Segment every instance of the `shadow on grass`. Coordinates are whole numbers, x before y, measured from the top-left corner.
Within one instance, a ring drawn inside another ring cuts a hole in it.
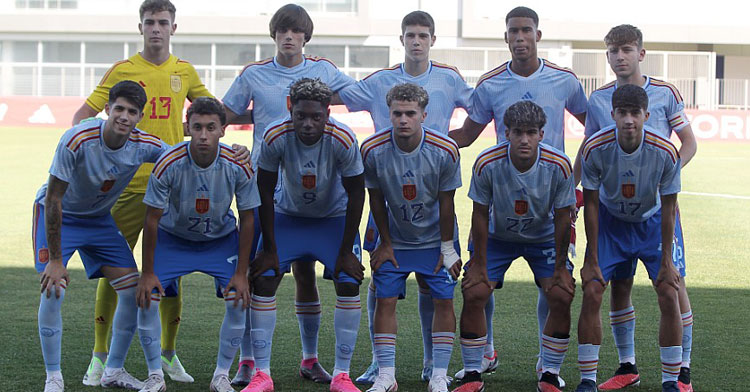
[[[743,364],[750,337],[746,328],[750,306],[750,290],[691,288],[690,292],[695,314],[695,352],[693,358],[694,388],[706,391],[743,391],[750,381]],[[0,268],[3,279],[0,288],[0,315],[2,319],[0,361],[3,390],[40,390],[44,381],[44,371],[36,324],[39,296],[37,276],[31,268]],[[538,348],[535,309],[537,291],[533,283],[512,281],[496,292],[495,345],[500,357],[500,371],[485,378],[488,391],[529,391],[535,388],[534,367]],[[167,382],[169,390],[188,391],[206,390],[214,369],[219,328],[223,318],[223,305],[214,296],[212,278],[194,273],[183,281],[185,292],[183,318],[178,341],[179,358],[197,381],[192,385]],[[63,308],[64,329],[62,366],[67,391],[92,391],[79,383],[88,365],[93,344],[93,306],[96,284],[87,280],[82,270],[71,270],[71,281]],[[278,318],[273,351],[272,369],[277,391],[327,391],[329,387],[300,381],[297,375],[300,353],[299,333],[294,311],[294,286],[291,278],[285,278],[278,292]],[[415,281],[408,282],[408,298],[398,304],[399,329],[397,352],[397,375],[402,392],[426,390],[426,385],[418,380],[422,365],[421,334],[417,312],[417,294]],[[637,314],[636,350],[642,377],[641,391],[660,391],[660,368],[657,343],[658,309],[652,287],[635,286],[633,299]],[[332,372],[334,357],[333,313],[335,296],[331,282],[319,279],[323,310],[319,352],[323,366]],[[356,377],[368,366],[371,356],[364,308],[358,343],[352,363],[352,376]],[[606,318],[602,323],[605,327],[599,374],[601,380],[611,375],[618,363]],[[126,361],[127,369],[138,377],[145,378],[147,370],[136,338]],[[575,337],[561,373],[573,390],[577,381]],[[449,371],[451,375],[461,368],[460,350],[456,343]],[[581,295],[579,291],[575,303],[573,319],[576,324]],[[363,305],[367,294],[367,284],[362,284],[361,291]],[[460,295],[457,289],[456,310],[460,312]]]

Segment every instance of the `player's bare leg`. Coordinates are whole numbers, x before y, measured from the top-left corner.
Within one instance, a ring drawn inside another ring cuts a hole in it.
[[[331,382],[331,375],[318,363],[318,336],[321,320],[321,308],[316,281],[315,264],[310,262],[293,262],[292,270],[296,285],[295,308],[298,321],[302,346],[302,360],[299,373],[302,378],[321,383],[327,383]]]
[[[484,386],[481,377],[482,360],[487,338],[487,329],[485,313],[485,306],[497,282],[490,282],[490,287],[480,283],[462,291],[463,299],[463,305],[460,320],[460,336],[463,365],[465,372],[462,385],[455,389],[454,392],[473,391],[483,390]]]

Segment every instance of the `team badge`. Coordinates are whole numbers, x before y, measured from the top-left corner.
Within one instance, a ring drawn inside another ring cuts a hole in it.
[[[178,93],[182,90],[182,82],[181,77],[182,76],[174,74],[176,75],[170,75],[170,86],[173,92]]]
[[[528,211],[528,201],[524,200],[515,200],[514,208],[514,212],[518,215],[523,215],[527,213]]]
[[[636,190],[635,184],[622,184],[621,188],[621,192],[622,196],[629,199],[629,198],[633,198],[635,196]]]
[[[402,192],[403,196],[405,199],[410,201],[415,199],[417,195],[417,189],[415,184],[403,184],[402,187]]]
[[[209,211],[210,199],[206,198],[196,198],[195,203],[195,208],[196,210],[199,214],[203,214]]]
[[[47,263],[49,260],[49,252],[48,248],[40,248],[38,254],[38,259],[40,263]]]
[[[316,187],[316,175],[312,174],[302,175],[302,186],[306,189],[312,189]]]
[[[115,184],[115,180],[108,180],[104,181],[100,189],[100,191],[104,193],[108,192],[112,189],[114,184]]]

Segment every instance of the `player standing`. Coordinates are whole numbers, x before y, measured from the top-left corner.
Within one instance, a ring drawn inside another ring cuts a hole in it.
[[[684,112],[684,101],[674,85],[642,75],[639,64],[646,57],[641,30],[631,25],[618,25],[609,31],[604,40],[607,47],[607,60],[617,79],[593,92],[588,103],[585,134],[587,138],[597,131],[614,124],[611,114],[611,96],[618,86],[629,84],[643,87],[649,98],[649,115],[646,125],[663,137],[669,139],[673,130],[681,141],[679,152],[683,168],[692,158],[697,151],[697,143],[690,124]],[[601,390],[617,389],[640,383],[640,378],[635,361],[635,314],[631,299],[631,295],[635,265],[631,267],[626,266],[614,272],[612,281],[610,319],[612,332],[618,353],[620,365],[614,376],[599,386]],[[693,315],[685,286],[685,280],[681,278],[679,296],[683,329],[682,352],[682,361],[678,383],[681,391],[691,391],[690,370],[690,359],[692,348]],[[679,207],[676,214],[675,233],[675,266],[684,279],[685,274],[685,249]],[[580,172],[580,154],[576,160],[575,169]]]
[[[276,320],[276,291],[283,275],[288,272],[293,261],[313,264],[317,259],[331,272],[337,295],[334,325],[336,340],[336,357],[330,391],[335,392],[359,391],[351,382],[348,373],[358,331],[361,311],[358,286],[363,278],[363,268],[359,259],[360,247],[357,229],[361,217],[364,200],[364,178],[361,157],[358,151],[356,137],[346,126],[329,117],[328,110],[333,92],[321,80],[302,78],[290,87],[290,116],[270,125],[265,133],[258,163],[258,184],[262,202],[259,212],[263,232],[258,257],[252,262],[253,294],[251,307],[252,343],[255,350],[256,372],[244,392],[273,392],[273,382],[270,376],[271,347]],[[274,195],[280,172],[282,185]]]
[[[679,391],[677,381],[682,360],[682,329],[678,296],[680,275],[673,262],[673,243],[677,194],[680,190],[680,159],[678,151],[668,139],[649,130],[644,124],[649,117],[648,107],[649,99],[644,89],[637,85],[626,84],[617,88],[612,95],[612,114],[615,124],[596,133],[587,140],[582,150],[582,183],[584,190],[584,212],[587,242],[586,254],[581,276],[584,294],[578,328],[579,340],[578,360],[582,378],[576,392],[597,391],[596,376],[598,364],[598,353],[602,336],[599,310],[606,285],[619,267],[631,268],[638,258],[643,261],[657,294],[660,311],[659,340],[662,369],[662,391]]]
[[[118,299],[114,312],[112,337],[109,356],[99,383],[104,386],[140,389],[144,384],[123,370],[125,358],[136,328],[137,316],[135,289],[139,277],[132,253],[110,214],[111,208],[143,162],[154,162],[169,146],[156,137],[136,129],[136,124],[141,120],[147,97],[144,89],[132,81],[122,81],[111,88],[104,109],[109,117],[106,121],[98,119],[74,126],[63,135],[55,152],[48,182],[39,191],[35,200],[32,232],[35,251],[35,267],[41,278],[42,292],[38,316],[39,333],[47,376],[45,392],[63,392],[63,379],[60,369],[62,330],[61,308],[68,282],[67,263],[74,251],[78,251],[89,279],[107,277]]]
[[[391,126],[390,111],[385,98],[390,88],[400,83],[412,83],[425,89],[429,95],[424,126],[438,133],[446,134],[450,128],[450,120],[456,108],[461,107],[468,111],[470,98],[472,90],[455,67],[439,63],[430,59],[429,53],[436,40],[434,19],[425,11],[413,11],[402,19],[400,40],[405,50],[405,58],[403,63],[377,71],[355,84],[344,89],[338,93],[340,101],[344,103],[349,111],[367,110],[370,114],[377,132]],[[433,366],[432,349],[432,323],[434,312],[433,302],[428,285],[417,272],[417,280],[419,288],[418,304],[423,341],[423,363],[422,380],[430,381]],[[374,249],[378,238],[377,226],[370,215],[363,248],[371,253]],[[375,311],[375,287],[372,280],[368,292],[367,308],[371,342],[373,342],[373,315]],[[373,345],[373,359],[366,372],[355,380],[359,383],[372,383],[378,372],[377,359]]]
[[[506,31],[504,36],[511,53],[511,60],[488,72],[480,78],[472,95],[470,114],[461,128],[451,131],[450,136],[462,147],[470,145],[479,135],[488,123],[494,119],[498,143],[504,140],[506,127],[501,119],[508,107],[520,100],[530,100],[543,108],[547,119],[544,143],[564,153],[564,113],[566,109],[583,124],[586,116],[586,97],[581,84],[573,72],[537,57],[537,45],[543,34],[538,28],[539,19],[536,12],[526,7],[516,7],[506,15]],[[542,333],[549,310],[541,286],[539,286],[537,312],[540,350],[537,365],[537,374],[541,378]],[[494,296],[490,296],[485,312],[488,326],[488,344],[485,355],[493,354],[491,321],[494,310]],[[492,362],[487,357],[483,361],[482,369],[486,371]],[[462,375],[460,371],[455,377],[460,379]],[[469,250],[473,249],[470,243]]]
[[[96,88],[74,115],[73,124],[77,124],[83,119],[95,116],[102,111],[111,87],[122,80],[132,80],[140,84],[146,91],[148,99],[143,118],[137,126],[159,137],[171,146],[183,141],[183,107],[186,99],[193,100],[198,97],[211,95],[190,63],[171,54],[169,48],[171,35],[176,31],[175,6],[168,0],[146,0],[141,4],[139,12],[140,17],[139,30],[143,38],[143,51],[113,65],[104,76]],[[152,165],[148,163],[140,169],[113,207],[112,215],[120,231],[125,237],[131,249],[135,247],[144,223],[146,207],[142,202]],[[107,357],[107,337],[117,301],[115,292],[104,278],[98,282],[95,310],[95,342],[92,358],[82,383],[93,386],[98,385]],[[162,367],[174,381],[192,382],[193,378],[185,371],[176,354],[176,342],[182,307],[182,293],[178,290],[178,296],[165,298],[160,305],[162,329]]]
[[[456,145],[451,139],[421,125],[427,115],[428,95],[425,89],[414,84],[407,83],[397,85],[388,92],[386,99],[392,125],[370,137],[361,145],[366,183],[370,197],[371,210],[381,235],[375,250],[371,252],[371,264],[378,297],[374,321],[374,344],[380,366],[379,374],[368,392],[382,392],[395,391],[397,387],[395,376],[396,306],[399,295],[405,291],[405,280],[411,272],[419,273],[430,291],[429,295],[434,304],[434,318],[430,322],[432,355],[434,366],[427,390],[433,392],[447,392],[449,380],[447,374],[455,333],[455,316],[453,308],[453,294],[461,264],[457,249],[453,196],[457,188],[461,186],[459,153]]]
[[[160,362],[160,326],[157,306],[149,306],[171,293],[163,288],[173,286],[176,279],[192,272],[203,272],[215,278],[217,297],[224,298],[226,311],[219,335],[219,349],[216,368],[210,386],[211,392],[233,392],[228,375],[245,327],[245,307],[249,305],[250,295],[247,276],[253,233],[253,209],[261,204],[252,169],[249,164],[241,164],[235,160],[231,148],[218,142],[224,134],[226,119],[222,104],[214,98],[202,97],[195,100],[186,113],[191,140],[177,145],[162,155],[152,172],[144,201],[147,207],[143,249],[143,275],[138,285],[137,298],[139,308],[138,327],[149,367],[149,376],[141,392],[158,392],[166,389]],[[240,229],[230,207],[236,195]]]
[[[571,163],[562,152],[541,142],[545,134],[546,115],[541,107],[530,101],[521,101],[510,106],[503,116],[506,141],[484,151],[478,156],[473,169],[469,196],[474,202],[472,218],[472,233],[475,247],[471,260],[467,264],[462,283],[464,302],[461,318],[461,348],[465,372],[463,385],[453,391],[457,392],[484,391],[484,384],[481,380],[482,358],[487,332],[483,316],[486,302],[496,284],[503,281],[503,277],[513,260],[522,257],[527,261],[551,306],[542,333],[542,362],[543,372],[538,385],[538,391],[560,391],[559,371],[568,347],[570,324],[570,306],[575,291],[567,256],[570,233],[570,207],[575,204],[574,183]]]
[[[330,87],[334,92],[354,83],[353,79],[338,70],[334,64],[327,59],[302,55],[304,46],[312,38],[313,22],[304,8],[294,4],[287,4],[276,11],[269,24],[270,35],[278,48],[275,57],[251,64],[245,67],[226,93],[223,100],[229,123],[244,112],[252,102],[253,107],[254,137],[252,152],[253,166],[257,164],[263,142],[263,133],[270,124],[289,115],[288,101],[290,84],[303,77],[318,78]],[[321,317],[321,308],[315,280],[314,263],[295,263],[293,269],[296,285],[296,311],[301,337],[303,357],[300,366],[300,376],[318,382],[331,382],[331,376],[319,363],[317,358],[318,335]],[[249,382],[255,366],[250,334],[251,328],[247,328],[240,352],[240,365],[233,381],[234,385],[243,386]],[[247,315],[249,323],[250,310]]]

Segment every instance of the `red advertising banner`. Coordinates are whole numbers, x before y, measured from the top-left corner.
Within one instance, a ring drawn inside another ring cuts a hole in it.
[[[39,97],[7,96],[0,98],[0,127],[54,127],[64,129],[70,128],[73,115],[86,99],[78,97]],[[685,110],[698,140],[718,140],[738,142],[750,142],[750,111],[734,110],[711,110]],[[349,113],[344,106],[334,106],[331,111],[337,119],[350,126],[356,133],[369,134],[373,132],[373,124],[367,112]],[[583,138],[583,126],[573,117],[566,113],[566,138]],[[451,130],[461,126],[467,115],[465,111],[459,109],[455,111],[451,120]],[[490,122],[481,136],[494,137],[494,124]],[[249,129],[252,127],[246,126],[239,129]]]

